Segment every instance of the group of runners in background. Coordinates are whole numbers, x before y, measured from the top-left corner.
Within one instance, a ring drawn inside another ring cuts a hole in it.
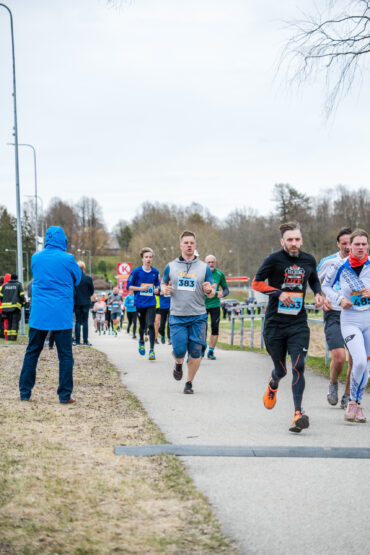
[[[287,374],[286,358],[290,355],[292,366],[292,389],[294,413],[289,430],[296,434],[309,427],[310,421],[302,406],[305,383],[305,361],[308,351],[310,334],[304,302],[308,285],[313,290],[317,308],[322,308],[324,313],[325,335],[331,354],[330,379],[327,399],[330,405],[338,404],[338,380],[346,360],[346,347],[349,361],[346,386],[339,406],[345,409],[344,418],[348,421],[362,423],[366,421],[361,401],[368,381],[370,361],[370,266],[368,258],[368,235],[366,230],[343,228],[336,237],[339,251],[321,260],[317,268],[315,258],[302,250],[303,240],[298,222],[288,222],[280,226],[282,248],[265,259],[258,270],[252,284],[253,289],[269,296],[263,333],[266,347],[273,363],[273,369],[263,399],[264,406],[269,410],[275,407],[280,380]],[[209,314],[211,319],[211,331],[207,356],[211,361],[216,359],[214,352],[219,332],[221,298],[229,293],[225,276],[217,267],[216,256],[208,255],[203,263],[197,255],[195,233],[185,230],[180,237],[181,255],[166,266],[161,280],[158,270],[152,267],[153,251],[148,247],[141,250],[142,266],[135,268],[128,279],[127,288],[133,293],[139,321],[139,354],[145,355],[145,333],[149,334],[149,360],[155,360],[156,314],[156,295],[166,303],[166,318],[170,307],[169,320],[174,361],[173,376],[176,380],[182,380],[184,359],[187,355],[187,378],[184,389],[184,394],[192,394],[194,379],[206,350],[207,324]]]

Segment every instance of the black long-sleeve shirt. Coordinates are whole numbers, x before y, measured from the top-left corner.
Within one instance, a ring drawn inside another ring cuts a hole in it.
[[[268,256],[263,262],[257,272],[252,284],[253,288],[268,295],[269,301],[266,313],[266,318],[278,322],[286,322],[292,319],[306,319],[307,315],[304,306],[304,300],[308,283],[315,294],[321,294],[321,288],[316,269],[316,262],[314,257],[307,253],[300,251],[298,257],[292,257],[283,249]],[[279,297],[283,291],[291,295],[296,294],[296,305],[289,310],[279,305]],[[268,279],[268,285],[262,282]],[[296,313],[299,306],[300,306],[298,313]]]

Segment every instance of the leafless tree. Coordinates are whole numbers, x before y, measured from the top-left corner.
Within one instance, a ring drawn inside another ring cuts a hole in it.
[[[370,54],[370,2],[366,0],[329,0],[326,11],[320,11],[313,15],[304,14],[301,19],[288,24],[292,29],[292,35],[285,46],[282,56],[282,65],[288,64],[288,74],[293,81],[303,83],[319,75],[324,74],[327,88],[327,95],[325,105],[325,113],[329,116],[339,101],[350,89],[356,78],[362,74],[361,70],[366,68],[367,58],[366,54]]]

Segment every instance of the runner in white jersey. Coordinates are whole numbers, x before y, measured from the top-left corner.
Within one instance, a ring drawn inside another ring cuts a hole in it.
[[[335,406],[338,402],[338,379],[343,370],[344,364],[346,360],[346,354],[344,342],[341,332],[340,325],[340,316],[341,308],[337,304],[333,303],[331,309],[323,312],[324,318],[324,325],[326,341],[331,354],[330,375],[330,379],[327,398],[329,404]],[[349,256],[350,250],[350,236],[353,230],[346,226],[340,230],[337,236],[337,245],[340,251],[322,259],[317,268],[317,272],[321,283],[322,283],[333,265]],[[352,364],[352,360],[349,355],[348,367],[345,391],[341,399],[341,408],[345,409],[350,399],[350,375]],[[336,286],[339,287],[338,281]]]
[[[350,399],[345,414],[345,420],[357,422],[367,422],[361,404],[368,380],[370,363],[370,262],[368,258],[368,235],[365,230],[357,229],[350,236],[351,251],[348,258],[344,261],[338,261],[331,269],[324,281],[323,289],[331,303],[337,303],[341,309],[341,330],[347,347],[352,357],[353,361],[350,384]],[[335,287],[339,281],[340,291]]]

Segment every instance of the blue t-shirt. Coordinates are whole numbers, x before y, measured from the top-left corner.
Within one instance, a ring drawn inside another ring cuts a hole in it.
[[[150,286],[147,291],[134,291],[135,306],[138,308],[143,308],[156,305],[156,299],[154,293],[154,289],[160,286],[159,271],[153,267],[150,271],[145,271],[142,266],[141,266],[134,269],[127,280],[127,289],[128,291],[130,286],[140,287],[145,284],[149,284]]]
[[[124,304],[127,312],[136,312],[136,309],[134,299],[134,295],[132,292],[130,295],[126,296]]]
[[[159,305],[160,309],[169,309],[170,307],[171,299],[171,295],[167,296],[160,294],[160,301]]]

